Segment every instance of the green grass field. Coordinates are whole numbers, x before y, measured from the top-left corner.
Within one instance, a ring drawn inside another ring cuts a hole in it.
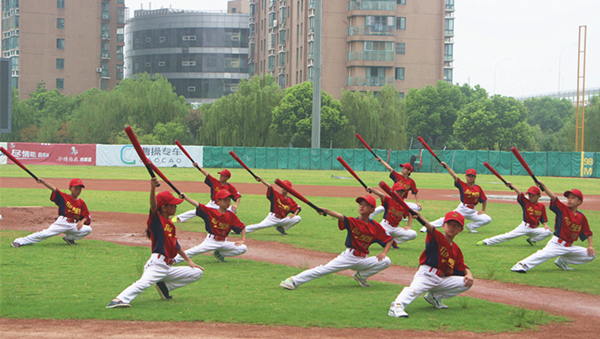
[[[361,289],[351,278],[335,275],[316,280],[291,293],[278,287],[281,279],[299,272],[302,268],[281,266],[241,259],[232,259],[226,264],[219,264],[212,257],[196,256],[195,261],[206,268],[206,274],[200,282],[174,292],[175,300],[167,302],[158,299],[155,290],[148,290],[134,300],[130,310],[104,310],[106,303],[140,276],[143,265],[149,256],[148,248],[132,248],[99,241],[83,240],[81,246],[65,247],[58,237],[33,246],[17,249],[9,247],[11,240],[26,233],[7,230],[0,232],[2,317],[24,318],[157,320],[156,307],[165,307],[159,319],[178,321],[200,320],[204,321],[334,327],[372,327],[396,329],[433,329],[493,332],[513,331],[547,321],[560,321],[556,317],[467,297],[457,297],[445,302],[453,309],[447,312],[434,310],[420,298],[407,309],[412,318],[401,323],[387,316],[387,309],[402,287],[392,284],[375,282],[370,290]],[[462,233],[456,239],[475,278],[565,289],[600,295],[600,289],[595,282],[600,266],[597,260],[568,272],[559,270],[550,260],[524,275],[510,272],[512,265],[545,245],[546,240],[532,248],[521,238],[493,246],[477,247],[475,242],[511,230],[520,223],[521,210],[517,204],[489,204],[488,212],[493,218],[492,224],[482,228],[478,234]],[[341,253],[346,234],[337,229],[337,221],[330,217],[322,217],[306,206],[301,214],[303,221],[289,232],[289,237],[280,236],[273,228],[249,234],[249,238],[265,241],[276,241],[307,249],[335,253]],[[147,192],[84,191],[82,195],[91,211],[109,211],[147,214]],[[54,173],[60,173],[61,178],[133,179],[148,180],[144,168],[77,167],[31,166],[33,172],[44,178],[58,178]],[[293,180],[294,184],[355,185],[353,180],[333,180],[330,175],[348,176],[346,172],[324,171],[257,170],[258,174],[269,181],[277,177]],[[53,206],[47,189],[0,188],[0,199],[0,206]],[[268,202],[264,195],[244,194],[238,215],[245,224],[259,223],[268,213]],[[424,248],[424,233],[417,238],[388,253],[394,265],[417,267],[419,256]],[[575,187],[581,188],[585,194],[600,194],[600,181],[596,179],[539,178],[556,192]],[[356,203],[350,198],[311,197],[316,204],[352,216],[357,215]],[[426,174],[414,173],[419,188],[452,188],[449,174]],[[457,201],[422,201],[424,215],[432,221],[457,206]],[[196,169],[166,168],[163,172],[173,181],[203,179]],[[14,165],[1,166],[0,181],[28,175]],[[386,172],[360,172],[364,182],[389,181]],[[509,190],[493,181],[493,177],[481,175],[477,181],[487,190]],[[182,230],[202,232],[204,227],[198,218],[177,226]],[[232,183],[255,181],[243,170],[233,170]],[[592,228],[600,222],[600,211],[585,210],[584,202],[584,211]],[[530,177],[506,177],[524,189],[532,183]],[[209,199],[207,194],[191,194],[194,198],[204,203]],[[381,252],[379,245],[372,245],[372,254]],[[192,206],[181,205],[179,213]],[[171,319],[163,318],[166,313],[173,315]],[[421,227],[415,222],[413,229],[417,230]]]

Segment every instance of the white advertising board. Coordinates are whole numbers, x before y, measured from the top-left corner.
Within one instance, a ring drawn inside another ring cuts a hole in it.
[[[96,166],[144,166],[132,145],[97,145],[96,150]],[[142,145],[142,148],[149,159],[158,167],[193,167],[192,163],[177,145]],[[194,160],[202,167],[203,146],[184,146],[186,150]]]

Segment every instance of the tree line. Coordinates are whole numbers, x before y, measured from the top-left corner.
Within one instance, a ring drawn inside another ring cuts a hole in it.
[[[128,144],[124,126],[131,125],[143,144],[171,144],[176,140],[189,144],[216,146],[277,147],[310,147],[312,122],[312,82],[307,82],[282,90],[272,76],[253,77],[240,83],[236,92],[210,103],[194,107],[187,104],[184,97],[176,95],[171,84],[159,75],[152,76],[145,74],[132,79],[124,79],[114,90],[102,91],[94,88],[75,96],[65,96],[56,90],[47,90],[42,82],[27,99],[19,100],[17,90],[13,91],[12,112],[12,133],[0,135],[0,140],[19,142]],[[387,86],[377,93],[342,91],[341,99],[337,100],[327,93],[322,92],[321,111],[321,148],[361,148],[354,134],[359,133],[373,148],[388,149],[406,149],[420,135],[435,149],[506,150],[513,146],[530,151],[573,151],[575,141],[575,108],[571,101],[548,98],[532,98],[522,101],[498,95],[490,96],[481,86],[455,85],[441,81],[421,89],[411,88],[404,100],[393,86]],[[596,95],[585,110],[586,130],[595,131],[600,127],[600,100]],[[600,133],[588,133],[585,140],[585,151],[600,151]]]

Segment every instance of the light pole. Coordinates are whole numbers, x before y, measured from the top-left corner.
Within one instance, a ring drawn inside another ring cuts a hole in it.
[[[563,53],[568,47],[573,46],[577,46],[577,44],[571,44],[566,46],[562,49],[562,50],[559,56],[558,76],[558,89],[557,91],[559,96],[560,96],[560,92],[561,76],[561,58]]]
[[[500,63],[505,60],[510,60],[510,58],[504,58],[502,59],[496,63],[494,71],[494,96],[496,93],[496,74],[497,68]]]

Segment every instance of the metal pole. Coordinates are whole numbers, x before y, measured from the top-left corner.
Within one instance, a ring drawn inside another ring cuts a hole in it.
[[[322,0],[315,0],[315,22],[314,27],[315,31],[314,50],[314,63],[312,80],[313,82],[313,95],[312,118],[311,148],[320,148],[321,134],[321,115],[321,68],[322,32]]]

